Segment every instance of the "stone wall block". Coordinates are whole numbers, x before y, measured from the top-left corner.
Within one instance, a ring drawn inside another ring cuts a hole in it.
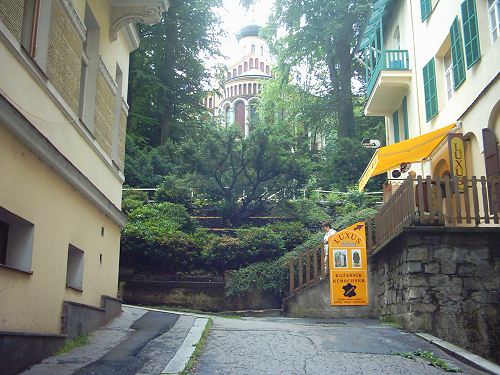
[[[464,290],[469,291],[475,291],[482,290],[483,288],[482,283],[477,279],[473,277],[468,277],[463,279],[464,286]]]
[[[470,264],[462,264],[458,265],[457,274],[463,276],[473,276],[475,273],[475,268],[472,264],[468,263]]]
[[[423,267],[421,262],[409,262],[407,263],[406,263],[404,271],[406,272],[404,273],[418,273],[422,272]]]
[[[435,311],[436,311],[437,308],[436,305],[427,303],[412,303],[410,309],[410,311],[413,311],[419,313],[431,313]]]
[[[424,272],[427,273],[431,274],[435,274],[440,272],[440,264],[437,262],[429,262],[431,263],[426,263],[424,266]]]
[[[429,250],[425,247],[413,247],[408,250],[407,259],[409,261],[424,261],[428,259],[429,254]]]
[[[449,280],[449,277],[445,275],[433,275],[429,277],[429,285],[435,289],[439,290],[442,288],[446,287],[447,284]]]
[[[470,261],[487,260],[489,259],[489,254],[490,252],[488,248],[479,248],[475,249],[471,249],[467,254],[466,259]]]
[[[450,274],[454,274],[456,271],[456,263],[452,261],[446,260],[441,260],[441,273],[449,275]]]
[[[408,279],[408,285],[411,287],[423,287],[428,285],[428,281],[426,276],[425,275],[415,274],[411,274]]]

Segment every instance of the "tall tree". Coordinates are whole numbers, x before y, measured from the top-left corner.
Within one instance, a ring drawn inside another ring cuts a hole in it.
[[[145,138],[148,144],[154,146],[164,142],[168,139],[176,140],[185,135],[187,125],[202,114],[203,109],[201,104],[204,93],[203,86],[211,80],[213,73],[207,70],[206,61],[210,58],[219,56],[218,36],[221,32],[219,26],[220,22],[213,10],[220,5],[220,0],[208,2],[201,0],[170,0],[169,11],[163,15],[162,22],[156,25],[140,25],[141,45],[132,55],[129,90],[129,102],[130,106],[129,127],[131,134]]]
[[[355,75],[357,63],[355,57],[364,27],[365,20],[370,10],[371,0],[276,0],[273,12],[271,16],[267,33],[269,38],[271,47],[278,58],[278,66],[283,66],[285,71],[301,66],[305,60],[317,69],[313,72],[319,81],[324,79],[324,67],[328,73],[328,80],[324,83],[328,90],[332,105],[336,112],[338,119],[338,137],[352,137],[354,133],[353,93],[351,87],[351,80]],[[242,4],[249,6],[256,0],[241,0]]]

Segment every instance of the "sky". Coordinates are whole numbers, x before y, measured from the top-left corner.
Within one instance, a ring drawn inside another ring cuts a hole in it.
[[[220,16],[222,21],[222,27],[227,34],[225,37],[221,38],[221,51],[225,56],[232,57],[236,51],[237,47],[237,41],[235,35],[242,27],[251,24],[265,25],[270,14],[273,3],[273,0],[258,0],[255,6],[246,11],[240,5],[238,0],[223,0],[223,7],[217,12]]]

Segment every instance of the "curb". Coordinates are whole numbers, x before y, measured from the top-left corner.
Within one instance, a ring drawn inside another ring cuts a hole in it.
[[[163,370],[161,374],[164,375],[173,375],[178,374],[184,370],[186,366],[194,352],[198,343],[199,342],[208,323],[209,319],[205,318],[197,318],[192,327],[174,356]]]
[[[500,367],[494,363],[487,360],[477,355],[467,351],[457,346],[429,334],[423,333],[414,333],[418,336],[422,338],[432,344],[438,347],[451,355],[467,363],[474,367],[487,372],[494,375],[500,375]]]

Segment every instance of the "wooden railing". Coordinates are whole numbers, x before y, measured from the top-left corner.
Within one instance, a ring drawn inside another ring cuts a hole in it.
[[[325,251],[322,243],[318,248],[309,250],[298,255],[298,257],[291,257],[289,263],[289,272],[290,276],[289,293],[290,296],[294,294],[305,287],[312,285],[321,280],[326,278],[324,258],[325,260]]]
[[[372,252],[382,247],[402,232],[404,227],[413,225],[442,226],[453,227],[462,226],[498,225],[500,221],[500,176],[486,177],[456,178],[435,178],[419,176],[415,179],[410,176],[404,182],[378,211],[374,218],[367,221],[367,242],[368,250]]]
[[[367,245],[368,252],[372,253],[384,246],[401,233],[405,227],[420,225],[429,226],[440,226],[455,227],[459,226],[500,225],[500,176],[491,177],[451,178],[412,177],[408,176],[385,204],[380,207],[375,217],[366,221]],[[310,250],[291,258],[289,262],[290,281],[289,290],[289,296],[293,295],[302,289],[326,278],[324,259],[325,252],[322,245],[316,249]]]

